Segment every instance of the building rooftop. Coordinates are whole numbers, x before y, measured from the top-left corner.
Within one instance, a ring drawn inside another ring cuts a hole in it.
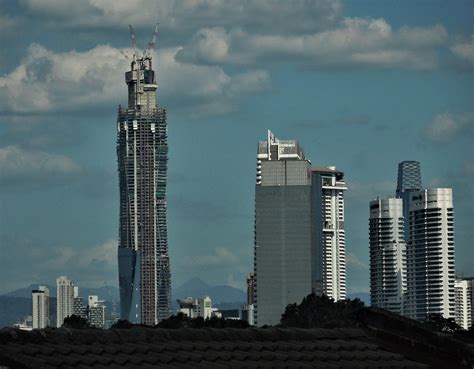
[[[383,349],[360,329],[313,329],[283,328],[215,329],[211,328],[195,329],[169,329],[135,327],[128,329],[97,330],[93,329],[75,330],[65,328],[40,330],[25,332],[10,328],[0,329],[0,367],[15,368],[171,368],[357,368],[378,368],[382,367],[399,368],[424,368],[428,366],[408,360],[401,355]]]

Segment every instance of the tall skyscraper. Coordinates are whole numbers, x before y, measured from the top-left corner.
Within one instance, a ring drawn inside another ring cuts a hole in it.
[[[408,242],[409,232],[409,202],[410,192],[422,190],[421,175],[420,163],[417,161],[403,161],[398,164],[398,173],[396,195],[397,198],[402,198],[403,202],[403,216],[405,220],[405,225],[404,229],[405,237],[406,242]]]
[[[119,280],[121,304],[121,317],[135,323],[153,325],[170,316],[171,308],[170,268],[168,250],[167,225],[167,207],[166,196],[168,149],[167,134],[166,111],[156,104],[156,95],[157,85],[150,55],[146,52],[144,57],[134,55],[130,71],[126,72],[125,79],[128,86],[128,108],[119,107],[117,122],[117,147],[120,193],[120,216],[118,257],[119,261]]]
[[[287,141],[279,140],[269,130],[268,140],[259,142],[257,152],[257,173],[255,206],[254,283],[254,324],[259,325],[271,325],[278,324],[287,304],[301,302],[302,298],[311,292],[311,210],[310,201],[311,189],[309,176],[310,162],[304,157],[304,153],[296,141],[292,140]]]
[[[336,300],[346,299],[346,271],[345,248],[344,211],[344,191],[348,189],[345,184],[344,173],[336,169],[336,167],[315,167],[311,169],[311,187],[312,223],[312,237],[313,259],[312,286],[316,294],[323,294]]]
[[[57,295],[57,327],[60,328],[63,324],[65,318],[71,316],[73,313],[73,303],[75,295],[74,290],[74,282],[66,277],[68,276],[61,276],[56,279]]]
[[[403,203],[401,198],[392,198],[380,199],[378,198],[370,202],[369,235],[370,267],[370,285],[371,305],[385,309],[399,314],[403,314],[403,307],[404,295],[406,291],[406,245],[404,235]]]
[[[44,328],[49,325],[50,325],[49,321],[50,317],[49,308],[49,289],[44,286],[39,286],[38,289],[32,291],[32,321],[33,329],[40,329]]]
[[[440,314],[447,318],[454,318],[455,312],[455,266],[454,243],[454,220],[452,190],[448,188],[436,188],[410,192],[409,201],[409,240],[407,244],[407,298],[405,304],[405,315],[413,319],[422,320],[431,314]]]

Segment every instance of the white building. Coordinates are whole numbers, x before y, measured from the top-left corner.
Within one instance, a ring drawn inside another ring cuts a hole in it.
[[[312,271],[312,285],[315,293],[327,295],[336,301],[346,299],[346,269],[345,246],[344,213],[344,191],[348,189],[345,184],[344,173],[338,170],[333,166],[328,167],[311,167],[312,215],[313,228],[312,245],[315,266]]]
[[[440,314],[445,318],[455,318],[455,266],[454,243],[454,223],[452,189],[448,188],[436,188],[411,192],[409,199],[409,240],[407,244],[407,297],[405,303],[405,315],[415,320],[424,320],[431,314]]]
[[[466,330],[470,328],[473,324],[473,290],[474,278],[469,278],[465,279],[457,279],[455,282],[455,320],[458,325]]]
[[[406,289],[406,245],[404,235],[403,200],[400,198],[392,198],[380,199],[378,198],[370,202],[369,233],[370,268],[370,285],[371,305],[385,309],[399,314],[403,314],[403,300]]]
[[[105,317],[106,313],[106,307],[104,301],[98,299],[98,296],[94,295],[88,295],[88,318],[90,325],[99,328],[105,328],[106,321]]]
[[[75,295],[74,281],[70,280],[65,276],[61,276],[56,280],[57,292],[57,326],[58,328],[62,326],[65,318],[71,316],[73,313],[73,303]]]
[[[32,291],[32,323],[33,329],[40,329],[44,328],[49,325],[49,289],[44,286],[39,286],[38,289]]]
[[[179,305],[178,313],[182,313],[190,318],[194,318],[201,317],[205,319],[211,318],[213,316],[212,301],[209,296],[205,296],[200,299],[194,299],[191,297],[187,297],[183,299],[178,299],[177,301]]]

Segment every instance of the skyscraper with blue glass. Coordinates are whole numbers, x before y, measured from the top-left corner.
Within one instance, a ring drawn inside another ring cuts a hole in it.
[[[409,203],[410,193],[415,191],[419,191],[422,189],[420,163],[417,161],[403,161],[398,164],[398,173],[396,195],[397,198],[401,198],[403,203],[403,217],[405,220],[404,230],[405,240],[408,241],[409,235]]]
[[[117,149],[120,195],[119,247],[118,251],[119,265],[119,281],[122,319],[126,319],[132,322],[153,325],[170,316],[171,304],[170,272],[168,252],[166,191],[168,150],[166,114],[165,110],[156,105],[156,95],[157,85],[150,55],[139,57],[134,55],[130,71],[126,72],[125,77],[128,88],[128,108],[119,107],[117,122]]]

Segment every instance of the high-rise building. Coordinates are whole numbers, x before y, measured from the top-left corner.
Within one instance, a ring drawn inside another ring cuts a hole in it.
[[[327,295],[336,301],[346,298],[346,271],[345,248],[344,209],[344,191],[348,189],[345,184],[344,173],[338,170],[333,166],[328,167],[315,167],[311,169],[311,182],[312,232],[313,263],[314,267],[312,273],[312,286],[315,293]]]
[[[409,232],[409,202],[410,192],[422,190],[421,175],[420,163],[417,161],[403,161],[398,164],[398,173],[396,195],[397,198],[402,198],[403,202],[403,216],[405,220],[405,224],[404,228],[405,238],[406,242],[408,242]]]
[[[87,308],[88,316],[88,320],[91,326],[104,329],[106,322],[106,307],[104,301],[98,299],[98,296],[94,295],[88,295],[88,304]]]
[[[57,295],[57,326],[58,328],[62,326],[65,318],[71,316],[73,313],[73,303],[75,294],[74,291],[74,282],[66,277],[68,276],[61,276],[56,279]]]
[[[32,325],[33,329],[40,329],[44,328],[50,324],[49,321],[50,317],[49,310],[49,289],[44,286],[39,286],[38,289],[32,291]]]
[[[268,140],[259,142],[257,152],[257,173],[255,206],[254,283],[254,321],[256,325],[273,325],[279,323],[282,314],[288,304],[298,302],[311,291],[311,208],[310,204],[311,188],[309,174],[310,164],[296,140],[280,141],[269,131]]]
[[[171,304],[170,268],[168,250],[167,225],[167,205],[166,196],[168,149],[167,134],[166,111],[156,104],[156,95],[157,85],[150,55],[146,54],[142,57],[134,55],[130,71],[126,72],[125,79],[128,86],[128,108],[119,106],[117,122],[117,147],[120,193],[119,257],[119,280],[121,304],[121,317],[132,322],[153,325],[170,316]]]
[[[474,306],[473,296],[474,278],[464,278],[460,279],[456,279],[455,284],[455,322],[461,327],[465,329],[470,329],[473,325],[473,313],[474,315],[473,304]]]
[[[403,314],[403,307],[404,295],[406,292],[406,245],[404,235],[403,203],[401,198],[390,198],[382,199],[378,198],[370,202],[369,233],[370,268],[370,287],[371,305],[385,309],[399,314]]]
[[[73,300],[73,314],[84,319],[87,319],[87,305],[85,305],[84,300],[83,298],[78,295],[78,290],[76,290],[77,286],[75,288],[75,292]]]
[[[440,314],[446,318],[455,318],[455,266],[454,243],[454,222],[452,190],[448,188],[436,188],[410,192],[409,201],[409,240],[406,247],[407,253],[407,297],[404,305],[405,315],[413,319],[422,320],[431,314]]]

